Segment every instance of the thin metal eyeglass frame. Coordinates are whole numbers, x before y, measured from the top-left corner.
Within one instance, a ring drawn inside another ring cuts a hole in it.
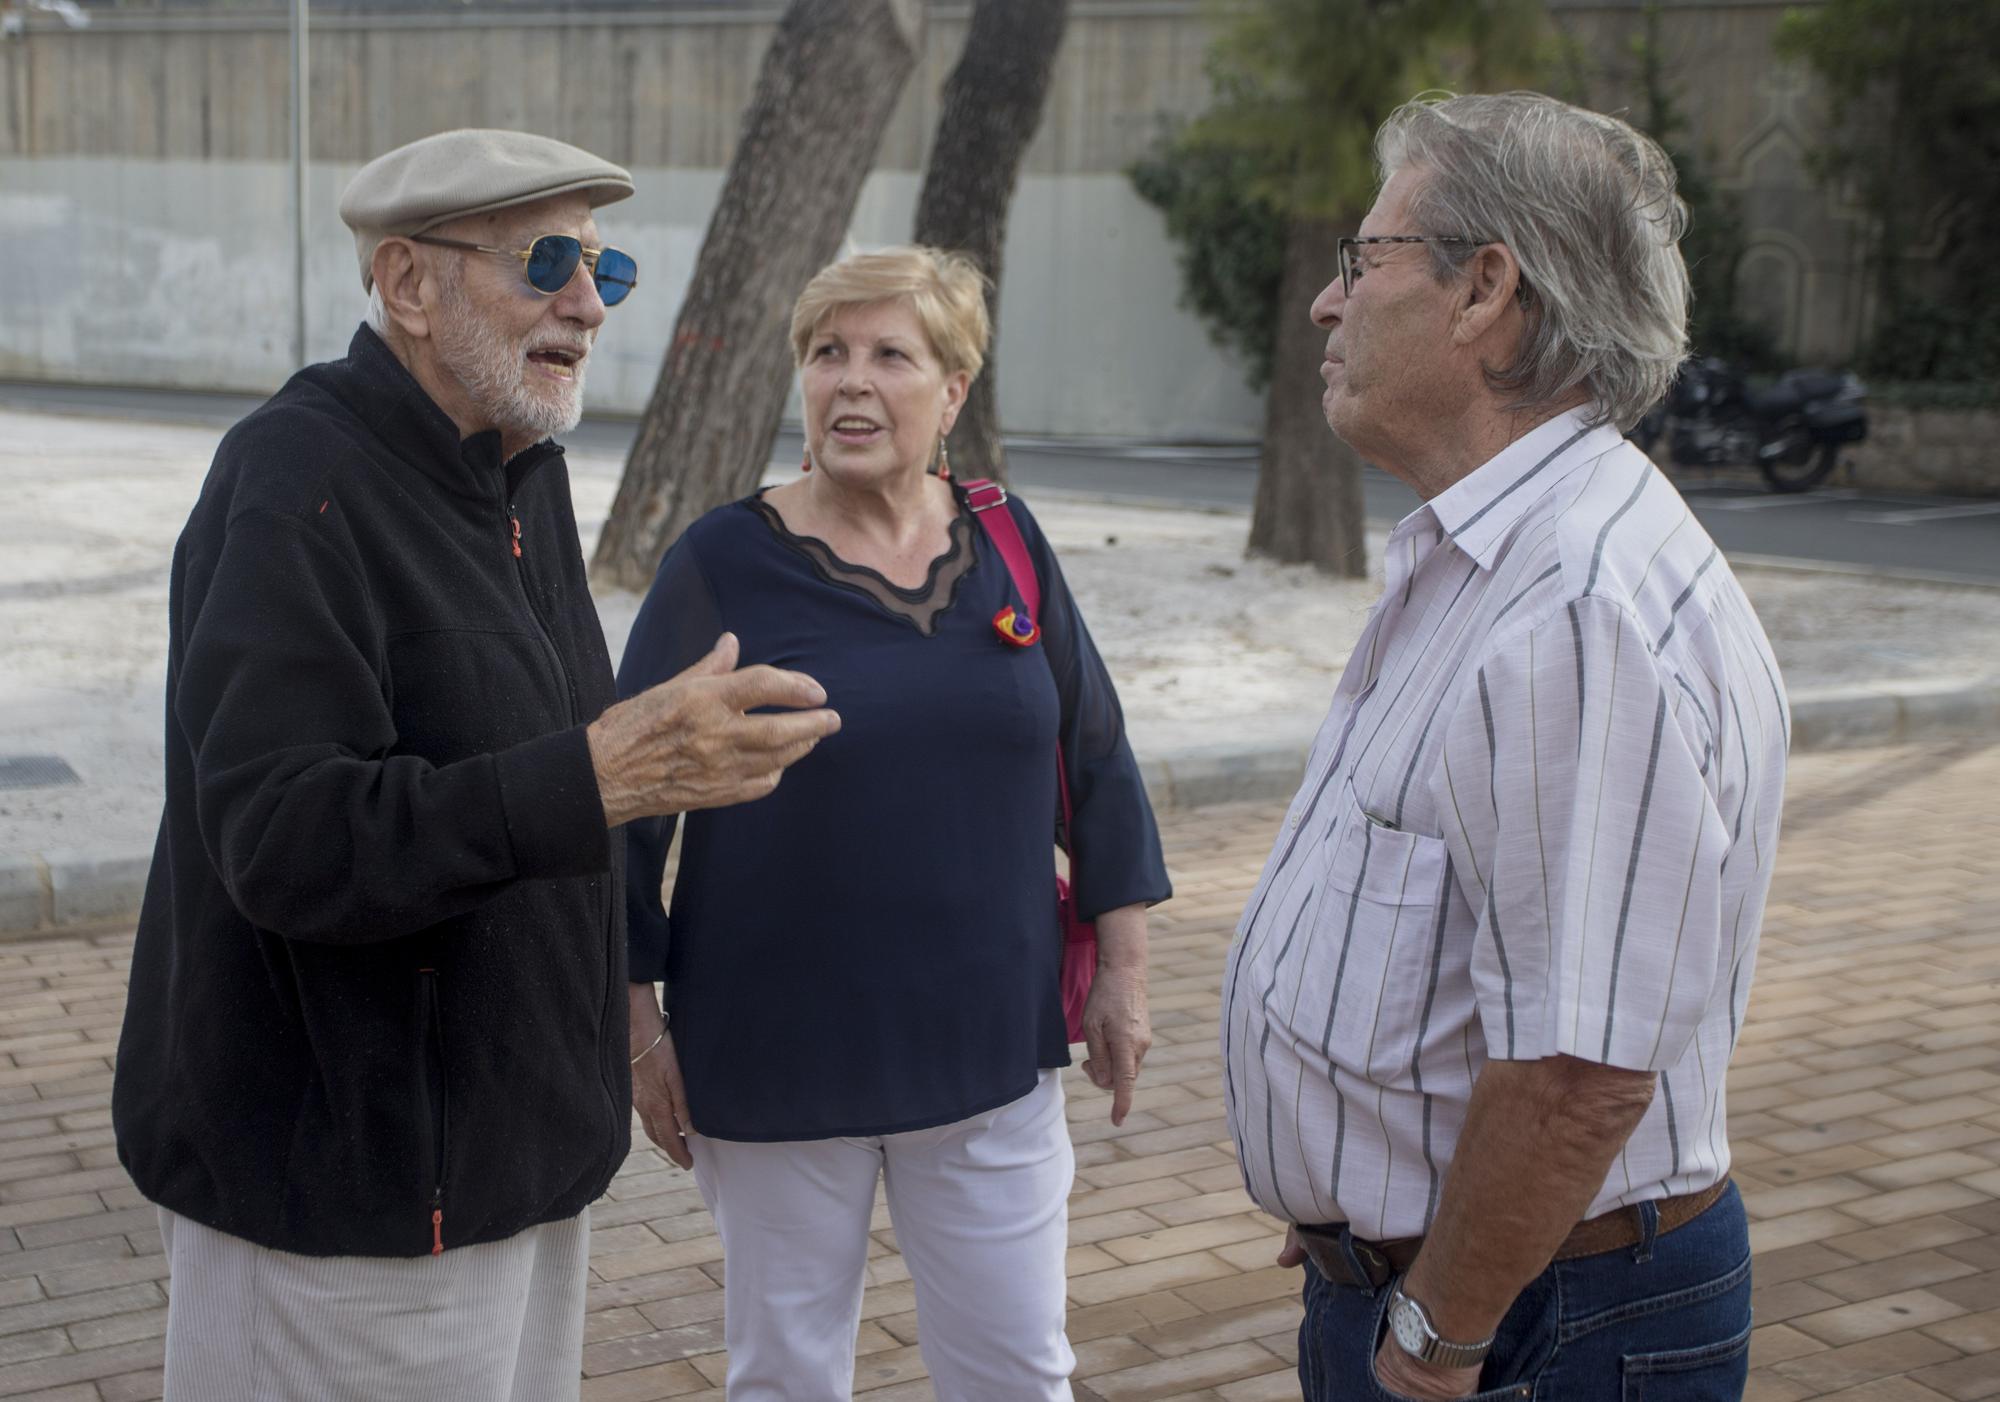
[[[1355,271],[1358,265],[1353,250],[1361,245],[1443,243],[1478,247],[1494,241],[1455,236],[1430,236],[1399,235],[1393,236],[1343,237],[1337,239],[1337,255],[1341,272],[1344,296],[1351,296],[1353,285],[1361,275]]]
[[[578,270],[589,270],[595,282],[597,265],[602,254],[606,252],[620,253],[633,265],[634,278],[611,280],[624,286],[625,292],[615,301],[607,301],[606,306],[618,305],[637,288],[635,259],[621,250],[607,247],[593,248],[583,245],[571,235],[541,235],[532,240],[525,249],[509,249],[484,245],[427,234],[410,235],[413,242],[517,258],[521,261],[524,279],[532,290],[545,297],[560,295],[576,277],[576,270],[563,285],[553,291],[546,291],[527,279],[526,270],[537,246],[547,239],[568,239],[576,242],[579,249]]]

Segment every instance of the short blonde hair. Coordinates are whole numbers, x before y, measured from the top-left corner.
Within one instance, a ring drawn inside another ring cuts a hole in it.
[[[847,309],[890,301],[902,301],[915,314],[947,376],[965,371],[973,379],[980,373],[991,334],[986,304],[988,279],[968,256],[929,247],[910,245],[850,256],[822,269],[809,281],[795,305],[790,330],[795,367],[804,365],[813,335],[830,316]]]

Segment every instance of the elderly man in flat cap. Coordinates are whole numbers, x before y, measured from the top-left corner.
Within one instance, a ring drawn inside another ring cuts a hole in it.
[[[166,1398],[220,1402],[331,1398],[542,1402],[578,1394],[588,1211],[628,1152],[630,1080],[619,824],[757,797],[837,722],[811,679],[766,668],[736,669],[732,638],[683,675],[616,706],[612,668],[588,591],[561,449],[549,437],[575,424],[582,378],[599,326],[637,282],[632,259],[600,243],[593,210],[632,193],[628,173],[573,146],[518,133],[457,130],[392,151],[358,173],[342,201],[372,306],[345,359],[304,369],[225,437],[173,558],[166,730],[166,803],[136,943],[113,1101],[120,1158],[158,1211],[173,1284],[166,1345]]]

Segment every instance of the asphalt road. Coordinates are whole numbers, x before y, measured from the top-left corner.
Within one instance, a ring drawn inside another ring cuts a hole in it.
[[[1837,484],[1801,495],[1772,495],[1751,472],[1678,473],[1677,483],[1714,539],[1732,559],[1783,562],[1946,581],[2000,584],[2000,500],[1863,493]],[[1025,492],[1056,491],[1247,512],[1255,489],[1256,450],[1253,444],[1178,445],[1026,438],[1009,441],[1010,478]],[[225,426],[258,403],[256,397],[175,391],[0,382],[0,407]],[[1365,478],[1365,504],[1371,521],[1393,523],[1418,504],[1414,492],[1387,475],[1370,469]],[[623,452],[637,431],[631,419],[592,417],[567,440],[600,452]],[[799,451],[797,433],[780,434],[773,461],[795,461]]]
[[[2000,500],[1912,494],[1867,494],[1834,484],[1806,494],[1785,495],[1768,492],[1755,472],[1749,471],[1680,471],[1674,480],[1706,528],[1732,560],[1784,561],[1954,582],[2000,583]],[[1009,448],[1010,474],[1023,490],[1054,488],[1247,510],[1255,494],[1255,446],[1196,448],[1033,443]],[[1371,521],[1392,524],[1419,504],[1414,491],[1388,475],[1370,468],[1364,475],[1364,506]]]

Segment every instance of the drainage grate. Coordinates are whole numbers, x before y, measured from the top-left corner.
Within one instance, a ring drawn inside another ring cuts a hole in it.
[[[40,788],[80,784],[80,778],[67,762],[58,756],[44,755],[0,756],[0,790]]]

